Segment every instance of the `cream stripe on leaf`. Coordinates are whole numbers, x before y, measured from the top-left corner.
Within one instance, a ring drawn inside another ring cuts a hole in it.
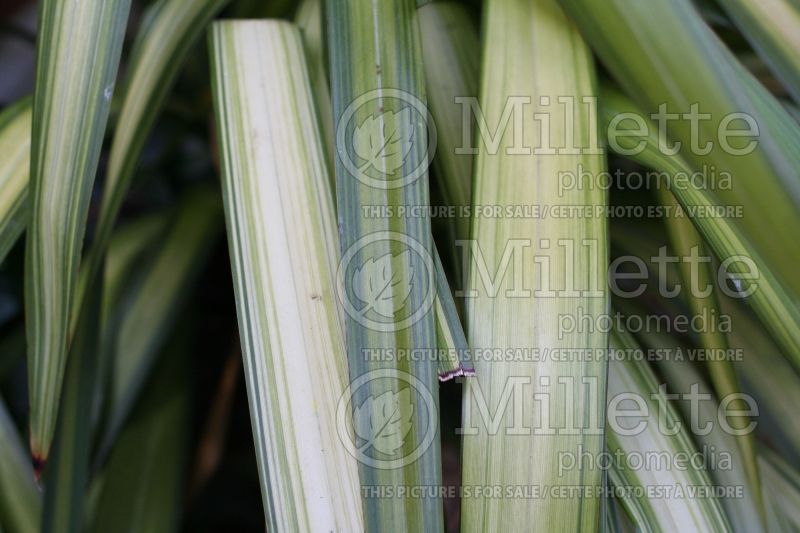
[[[594,111],[574,113],[575,121],[565,119],[563,98],[575,109],[586,109],[585,98],[596,94],[591,52],[555,2],[547,0],[489,0],[485,9],[480,107],[489,128],[493,133],[505,112],[515,114],[515,122],[497,133],[495,147],[486,137],[477,137],[473,205],[525,206],[536,205],[553,210],[572,205],[589,206],[591,214],[573,218],[474,217],[466,308],[468,341],[475,354],[475,378],[467,382],[464,415],[462,483],[468,487],[496,486],[513,491],[531,487],[580,487],[574,498],[496,498],[488,494],[462,498],[462,531],[595,531],[600,521],[600,471],[575,468],[559,473],[557,457],[564,453],[598,455],[603,449],[606,364],[604,358],[531,356],[540,353],[605,353],[608,336],[599,329],[560,331],[561,320],[583,316],[594,322],[609,310],[605,276],[608,258],[606,217],[594,215],[607,203],[604,192],[596,187],[558,191],[559,173],[584,171],[596,176],[606,168],[596,144]],[[478,351],[498,351],[499,358],[477,357]],[[537,120],[547,115],[550,129],[543,130]]]
[[[27,236],[25,291],[26,323],[29,349],[30,446],[35,461],[41,463],[46,460],[53,435],[70,339],[70,319],[89,204],[112,96],[130,4],[130,0],[43,0],[39,7],[36,78],[32,120],[30,188],[31,216]]]
[[[336,422],[337,405],[346,388],[347,372],[342,324],[336,305],[334,266],[337,247],[332,198],[323,193],[328,177],[299,31],[289,23],[272,21],[215,22],[211,30],[212,79],[220,146],[224,199],[237,309],[253,431],[268,530],[275,531],[361,531],[363,527],[356,461],[345,445]]]

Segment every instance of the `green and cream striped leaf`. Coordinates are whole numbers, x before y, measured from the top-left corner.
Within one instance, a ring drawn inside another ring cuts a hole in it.
[[[333,170],[333,147],[334,141],[332,104],[323,54],[321,0],[305,0],[298,9],[295,19],[302,32],[312,89],[319,119],[326,153],[330,157],[329,168]],[[436,265],[437,294],[435,299],[437,347],[440,351],[438,374],[441,382],[461,376],[474,374],[469,358],[466,339],[438,252],[435,255]],[[333,195],[335,187],[334,171],[330,171],[331,187],[327,188],[327,193]]]
[[[29,214],[28,203],[28,190],[30,163],[30,151],[31,107],[29,99],[25,99],[3,110],[0,114],[0,192],[0,253],[0,263],[2,263],[7,253],[16,242],[26,227]]]
[[[735,259],[728,264],[728,269],[743,294],[752,293],[744,299],[753,307],[763,323],[796,367],[800,370],[800,311],[796,294],[790,291],[786,281],[774,270],[775,264],[763,257],[732,219],[725,217],[702,215],[718,205],[708,191],[692,184],[690,180],[685,180],[686,186],[672,186],[671,190],[685,214],[689,214],[696,228],[720,260]],[[649,136],[626,134],[618,136],[615,143],[609,141],[609,146],[626,157],[673,177],[679,174],[689,178],[693,172],[692,167],[679,155],[668,155],[659,150],[655,127],[645,119],[646,115],[637,109],[633,103],[618,92],[604,86],[600,100],[600,114],[603,131],[608,131],[613,121],[617,121],[620,131],[625,132],[622,119],[642,121],[649,126]],[[750,265],[735,258],[747,258],[756,268],[756,279],[749,276]],[[691,213],[700,213],[692,217]]]
[[[326,4],[326,14],[336,145],[336,191],[342,255],[343,300],[366,314],[347,313],[345,321],[350,377],[354,384],[350,401],[358,409],[353,426],[368,426],[366,406],[379,404],[374,399],[409,393],[410,400],[399,402],[398,419],[409,424],[398,449],[387,455],[368,443],[359,467],[362,486],[429,487],[441,486],[441,457],[438,424],[438,361],[431,358],[364,357],[373,350],[383,354],[436,349],[435,274],[430,218],[426,216],[403,216],[400,209],[429,206],[428,172],[429,148],[427,106],[417,9],[413,0],[335,0]],[[439,531],[444,527],[442,499],[428,491],[416,499],[364,497],[365,527],[370,531],[385,529]],[[378,467],[395,458],[400,466]],[[382,313],[372,305],[380,297]],[[388,282],[373,283],[377,276]],[[377,209],[377,217],[368,213]]]
[[[180,70],[192,46],[197,44],[210,21],[230,0],[160,0],[149,8],[145,16],[146,22],[138,34],[130,57],[125,84],[122,91],[120,108],[110,152],[107,172],[97,224],[97,234],[91,250],[90,259],[95,262],[104,254],[124,198],[128,190],[146,141]]]
[[[30,439],[31,451],[36,461],[46,461],[53,435],[70,339],[70,318],[77,281],[79,263],[90,199],[106,125],[131,0],[85,0],[70,2],[43,0],[40,5],[35,94],[33,104],[30,183],[31,215],[27,236],[25,299],[29,352]]]
[[[462,530],[594,531],[599,527],[601,472],[576,468],[560,474],[554,459],[562,454],[587,454],[595,458],[603,449],[606,364],[603,357],[534,358],[521,356],[497,360],[475,357],[476,378],[468,381],[465,392],[462,483],[469,487],[582,487],[575,499],[471,497],[462,499]],[[594,70],[589,49],[555,2],[547,0],[490,0],[484,8],[485,26],[480,104],[490,131],[496,128],[514,96],[527,105],[512,128],[508,127],[495,148],[479,139],[472,204],[508,206],[541,205],[553,209],[566,205],[588,206],[592,214],[606,204],[606,194],[597,188],[559,192],[558,173],[583,171],[596,175],[606,168],[599,148],[591,146],[596,122],[595,114],[575,113],[576,122],[567,124],[559,97],[570,96],[582,107],[583,98],[595,96]],[[560,317],[586,316],[593,321],[608,313],[609,303],[605,280],[608,235],[605,217],[592,215],[575,219],[473,217],[469,282],[466,306],[468,340],[473,351],[496,350],[514,355],[515,351],[606,353],[607,334],[598,330],[559,332]],[[560,146],[558,153],[533,155],[525,147]],[[537,394],[548,396],[549,413],[538,416]],[[549,137],[544,138],[534,116],[550,118]],[[469,419],[488,409],[494,424]],[[484,278],[483,270],[488,270],[493,282]]]
[[[691,220],[683,216],[667,216],[666,227],[670,238],[673,255],[682,259],[678,265],[683,287],[687,288],[684,294],[691,314],[695,316],[707,316],[720,313],[716,286],[715,273],[710,262],[703,262],[693,266],[682,258],[707,257],[706,247]],[[741,393],[741,389],[736,375],[733,361],[728,358],[710,358],[707,365],[711,380],[718,397],[723,398]],[[764,510],[759,501],[761,495],[754,438],[752,432],[737,435],[738,446],[741,450],[746,472],[756,498],[759,502],[759,510]],[[708,328],[697,332],[698,342],[701,347],[711,353],[727,352],[729,347],[726,334],[716,328]],[[679,205],[671,191],[667,189],[661,189],[658,193],[659,200],[673,213],[679,213]],[[751,420],[746,416],[737,416],[733,424],[737,429],[747,427]],[[736,400],[732,408],[746,410],[746,407],[741,400]]]
[[[713,187],[714,204],[742,206],[745,215],[735,220],[742,233],[776,272],[796,293],[800,292],[800,278],[793,274],[800,259],[800,248],[794,245],[794,229],[800,225],[800,125],[793,121],[774,98],[744,68],[704,22],[690,0],[562,0],[562,4],[581,29],[593,49],[628,95],[636,100],[645,113],[679,114],[684,116],[663,118],[660,125],[666,129],[660,140],[663,152],[671,149],[673,140],[681,142],[680,153],[692,167],[708,174],[731,173],[731,187]],[[743,128],[755,133],[729,137],[724,132]],[[693,110],[697,120],[686,118]]]
[[[434,303],[434,307],[436,315],[436,325],[437,347],[439,351],[439,358],[438,373],[440,381],[447,381],[456,377],[471,376],[475,375],[468,344],[444,270],[438,251],[434,250],[434,256],[436,272],[436,287],[437,293]]]
[[[677,357],[660,359],[657,364],[659,372],[669,386],[669,392],[681,395],[674,403],[683,418],[683,423],[695,423],[696,427],[710,430],[690,433],[699,450],[705,457],[709,476],[716,486],[731,490],[735,496],[719,498],[734,531],[751,532],[766,531],[761,519],[764,515],[761,499],[761,485],[758,467],[747,464],[752,460],[749,454],[755,452],[755,442],[752,438],[752,431],[758,424],[757,420],[752,420],[753,426],[730,423],[733,418],[729,413],[742,408],[746,413],[752,406],[731,401],[732,395],[742,393],[734,391],[723,394],[711,390],[698,370],[688,361]],[[662,353],[676,354],[681,345],[668,335],[649,331],[642,334],[643,344]],[[720,400],[725,399],[726,422],[730,426],[726,429],[719,422]],[[741,439],[735,430],[746,430],[750,441],[750,449],[741,445]],[[689,399],[692,394],[704,399],[693,404]],[[726,459],[724,465],[720,459]]]
[[[336,302],[334,265],[337,245],[332,198],[323,193],[329,182],[299,30],[287,23],[274,21],[237,21],[212,24],[210,40],[215,103],[229,243],[252,425],[268,530],[280,531],[361,531],[363,526],[356,461],[340,438],[335,413],[348,381],[342,324]]]
[[[719,502],[713,493],[711,482],[706,472],[691,465],[685,469],[671,468],[679,453],[689,457],[698,452],[685,425],[681,425],[680,416],[669,401],[648,364],[630,357],[614,358],[609,363],[608,391],[610,420],[606,433],[608,452],[616,459],[610,473],[614,485],[624,490],[623,504],[641,531],[730,531],[730,525]],[[639,347],[626,332],[612,331],[610,347],[627,354]],[[640,468],[632,467],[635,463],[627,458],[633,455],[643,460]],[[647,456],[658,457],[658,461],[647,461]],[[691,491],[698,491],[696,497]],[[667,465],[662,463],[666,457]]]
[[[0,526],[5,531],[17,533],[35,533],[40,531],[42,503],[41,494],[34,480],[34,474],[26,448],[8,411],[4,402],[0,399],[0,468]]]
[[[796,102],[800,102],[800,4],[795,0],[763,0],[759,1],[737,0],[718,0],[721,5],[754,48],[782,82],[787,91],[792,95]]]

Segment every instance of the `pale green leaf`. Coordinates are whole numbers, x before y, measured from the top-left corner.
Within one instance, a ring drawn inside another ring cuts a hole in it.
[[[708,191],[716,204],[742,206],[745,215],[732,221],[758,253],[795,293],[800,292],[800,277],[793,274],[800,259],[800,247],[795,246],[794,228],[800,227],[800,127],[740,63],[704,22],[690,0],[562,0],[561,4],[577,23],[593,50],[629,96],[635,100],[648,115],[661,113],[665,134],[659,139],[661,152],[671,151],[674,140],[681,143],[679,154],[695,169],[710,174],[730,173],[731,185],[713,187]],[[732,130],[747,130],[727,135]],[[694,111],[695,121],[688,117]]]
[[[361,531],[363,527],[356,461],[347,449],[335,416],[346,385],[347,369],[341,317],[336,305],[334,260],[337,244],[331,195],[324,193],[329,181],[299,30],[287,23],[274,21],[215,22],[210,33],[213,83],[229,243],[246,380],[267,528],[276,531]]]
[[[603,450],[602,421],[604,410],[606,363],[602,357],[533,358],[500,356],[499,360],[475,356],[475,378],[467,382],[464,416],[462,483],[470,487],[581,487],[575,498],[496,498],[488,494],[462,499],[462,530],[593,531],[599,526],[601,473],[574,468],[559,475],[555,459],[562,453],[584,453],[595,456]],[[605,191],[584,189],[558,192],[559,172],[576,172],[579,166],[595,175],[605,170],[600,150],[589,147],[596,122],[593,114],[575,114],[575,123],[568,123],[556,98],[569,95],[577,100],[594,95],[594,70],[588,47],[554,1],[490,0],[486,5],[480,105],[487,124],[496,129],[512,96],[528,102],[512,129],[499,130],[497,147],[482,139],[476,142],[474,205],[523,206],[535,204],[554,209],[564,205],[587,205],[593,214],[606,203]],[[558,317],[584,315],[595,321],[609,309],[605,280],[607,257],[607,228],[605,216],[591,216],[567,220],[555,218],[473,217],[469,283],[466,307],[468,337],[472,351],[500,350],[501,355],[519,351],[596,353],[607,348],[607,334],[600,330],[559,331]],[[562,153],[536,154],[518,147],[563,146],[568,133],[574,133],[574,145],[588,150],[565,149]],[[536,394],[547,395],[553,414],[538,420]],[[534,114],[550,116],[550,138],[544,140]],[[533,258],[547,258],[550,270],[538,273]],[[499,428],[478,417],[484,403]],[[482,274],[480,256],[496,282],[490,286]],[[557,243],[573,243],[568,253]],[[514,258],[504,265],[501,258],[505,255]]]
[[[749,266],[733,260],[728,271],[741,287],[741,292],[752,293],[744,299],[756,312],[795,366],[800,370],[800,311],[796,294],[789,290],[790,281],[779,277],[775,269],[776,263],[768,260],[763,256],[737,225],[734,218],[714,216],[703,216],[704,209],[710,209],[717,205],[715,198],[705,189],[688,182],[686,186],[675,186],[670,189],[686,214],[690,217],[696,228],[719,259],[723,261],[729,258],[746,258],[756,266],[756,277],[748,276]],[[628,152],[626,156],[644,165],[664,172],[669,176],[692,176],[692,167],[679,155],[668,155],[658,148],[657,128],[645,119],[646,115],[620,93],[603,87],[600,109],[601,122],[606,129],[615,116],[637,116],[651,126],[644,136],[618,136],[619,146]],[[644,143],[635,153],[631,150],[640,143]]]
[[[794,0],[718,0],[720,4],[730,16],[748,40],[783,83],[787,91],[792,95],[796,102],[800,102],[800,5]]]
[[[610,402],[618,402],[617,414],[625,412],[606,432],[609,453],[615,456],[619,452],[624,458],[634,454],[642,459],[641,468],[632,467],[636,462],[621,459],[609,472],[614,484],[623,489],[623,504],[641,531],[730,531],[730,525],[717,498],[711,490],[712,485],[706,471],[690,465],[686,469],[673,467],[680,453],[690,456],[698,452],[685,425],[681,424],[680,416],[669,402],[648,364],[633,357],[619,357],[609,362],[608,397]],[[613,331],[611,337],[610,348],[630,353],[639,347],[626,332]]]

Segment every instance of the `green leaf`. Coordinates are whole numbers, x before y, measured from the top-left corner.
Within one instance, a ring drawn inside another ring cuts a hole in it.
[[[337,421],[337,408],[346,388],[347,370],[341,315],[336,305],[335,270],[337,248],[332,197],[324,191],[329,182],[299,30],[287,23],[274,21],[215,22],[210,35],[214,94],[229,245],[244,366],[267,528],[272,531],[363,531],[356,461],[346,445],[349,433]]]
[[[771,531],[797,531],[800,527],[800,475],[794,467],[766,448],[760,458],[760,467],[765,480],[764,484],[767,502],[771,509],[769,526]]]
[[[17,428],[9,414],[3,401],[0,399],[0,467],[0,526],[6,531],[14,533],[34,533],[40,531],[42,500],[40,492],[34,481],[34,474],[27,451],[18,433]]]
[[[698,316],[720,313],[715,286],[715,273],[710,262],[693,265],[686,261],[680,261],[679,266],[683,287],[689,288],[685,292],[691,315]],[[668,216],[666,224],[672,246],[673,256],[680,258],[688,258],[694,255],[707,257],[706,247],[691,221],[684,216]],[[735,371],[733,360],[726,358],[715,360],[711,358],[707,365],[714,388],[719,399],[742,392]],[[743,454],[745,470],[757,501],[759,511],[763,517],[763,510],[755,446],[752,433],[738,435],[738,446]],[[725,333],[715,328],[707,328],[697,333],[700,346],[713,354],[716,350],[727,351],[729,347]],[[670,208],[670,212],[678,213],[679,205],[672,192],[663,188],[658,194],[661,203]],[[747,427],[751,420],[746,416],[737,416],[732,425],[738,429]],[[747,409],[740,400],[732,403],[732,409]],[[711,287],[707,294],[701,294],[704,287]]]
[[[74,340],[70,349],[70,356],[64,383],[64,390],[54,442],[52,458],[44,472],[45,490],[43,525],[43,532],[79,532],[83,530],[84,508],[83,504],[88,482],[92,432],[91,417],[87,415],[91,410],[98,377],[100,314],[102,298],[102,283],[96,283],[91,287],[90,296],[79,317]]]
[[[435,300],[437,347],[440,353],[438,359],[438,373],[440,381],[446,381],[458,377],[466,376],[470,377],[475,375],[471,354],[460,318],[457,312],[456,305],[437,250],[434,255],[436,270],[436,286],[437,294]]]
[[[217,191],[201,188],[186,195],[177,208],[166,234],[161,237],[161,244],[150,251],[151,258],[139,272],[139,281],[135,284],[130,277],[124,295],[118,298],[119,303],[117,309],[110,309],[106,317],[107,325],[104,358],[108,359],[112,367],[109,379],[108,418],[99,452],[101,460],[112,444],[136,400],[164,343],[167,339],[196,283],[208,256],[221,230],[222,208]]]
[[[714,205],[742,206],[744,216],[731,221],[740,227],[741,234],[796,294],[800,292],[800,277],[794,275],[800,256],[793,229],[800,225],[800,125],[793,121],[776,100],[745,69],[704,22],[690,0],[654,0],[646,2],[635,0],[562,0],[561,4],[576,22],[594,51],[628,95],[636,101],[647,114],[657,114],[661,105],[665,131],[659,140],[661,153],[670,151],[673,140],[681,142],[680,155],[695,169],[718,177],[730,173],[730,185],[710,187]],[[755,135],[728,137],[727,131],[757,128]],[[681,114],[680,118],[670,118],[664,113]],[[694,108],[696,120],[687,119]]]
[[[323,11],[322,0],[303,0],[298,8],[294,20],[301,30],[308,69],[309,78],[312,90],[326,156],[331,181],[330,194],[334,194],[335,185],[334,164],[334,140],[333,111],[327,71],[327,54],[323,29]]]
[[[360,478],[363,487],[436,486],[442,485],[438,417],[438,361],[432,357],[392,357],[409,349],[429,353],[436,348],[435,275],[430,219],[426,216],[403,216],[400,210],[429,205],[428,171],[430,144],[422,55],[416,7],[412,0],[356,1],[335,0],[326,5],[327,28],[336,139],[336,187],[341,251],[342,299],[346,309],[346,334],[353,406],[362,405],[367,398],[412,387],[412,427],[403,444],[403,461],[369,450],[361,455]],[[385,529],[441,531],[443,527],[442,499],[427,493],[418,499],[364,497],[365,527],[370,531]],[[412,291],[391,291],[393,318],[373,312],[357,295],[370,293],[363,278],[354,274],[370,261],[375,262],[389,254],[397,256],[409,251],[410,262],[392,263],[388,280],[411,280]]]
[[[608,394],[609,402],[618,402],[619,421],[610,425],[606,432],[608,451],[616,460],[609,474],[615,486],[623,488],[623,504],[639,529],[643,531],[730,531],[730,525],[719,502],[710,490],[712,486],[706,472],[690,464],[686,469],[668,468],[657,462],[643,463],[646,456],[665,458],[672,465],[680,453],[690,457],[698,452],[685,425],[680,425],[680,417],[668,400],[648,364],[626,356],[622,360],[612,359],[609,365]],[[635,341],[625,332],[614,331],[611,335],[611,349],[629,352],[638,348]],[[632,468],[634,462],[615,458],[636,455],[644,460],[641,468]],[[706,492],[702,497],[689,494],[692,489]],[[648,487],[658,487],[662,491],[651,496]],[[636,402],[636,410],[631,410],[629,404]]]
[[[741,492],[732,497],[719,497],[720,501],[735,531],[748,532],[765,531],[762,519],[765,515],[762,505],[761,486],[758,468],[747,464],[753,460],[749,455],[755,452],[755,443],[751,433],[747,434],[750,448],[741,445],[741,438],[726,431],[719,422],[720,404],[717,398],[725,398],[740,391],[714,394],[696,368],[688,360],[678,359],[677,355],[670,360],[665,358],[658,361],[657,367],[667,384],[671,393],[680,395],[678,400],[673,403],[682,415],[684,424],[691,424],[693,419],[697,427],[704,427],[710,422],[710,431],[695,431],[690,434],[699,450],[705,457],[709,476],[717,487],[741,488]],[[645,332],[641,334],[643,345],[660,353],[677,354],[679,349],[686,349],[668,335],[654,332]],[[737,429],[747,429],[747,425],[741,426],[731,421],[736,417],[726,414],[737,409],[748,409],[750,406],[729,402],[725,410],[728,425]],[[717,466],[716,458],[728,457],[731,463]],[[689,399],[692,393],[705,400],[694,403]],[[743,358],[753,358],[750,353]]]
[[[81,250],[91,194],[119,61],[130,0],[89,0],[77,2],[43,0],[40,5],[39,38],[37,45],[37,72],[33,107],[31,153],[31,221],[28,229],[25,286],[26,318],[29,349],[30,444],[35,461],[46,462],[53,435],[70,338],[69,329]]]
[[[186,370],[190,363],[188,329],[179,327],[166,347],[165,352],[142,395],[137,406],[116,441],[107,466],[103,472],[103,482],[96,508],[96,515],[91,530],[100,533],[111,531],[124,531],[159,532],[176,531],[180,518],[182,478],[188,450],[190,413],[190,375]]]
[[[462,124],[462,106],[456,98],[478,96],[480,53],[480,43],[477,30],[466,7],[460,4],[448,2],[432,2],[418,9],[422,41],[427,93],[431,114],[436,126],[438,142],[433,164],[446,205],[462,208],[471,204],[472,168],[472,154],[461,150],[467,125]],[[453,235],[457,239],[468,239],[470,231],[470,217],[458,215],[454,220],[456,228]]]
[[[181,0],[160,0],[148,9],[146,17],[147,23],[137,36],[128,67],[126,80],[122,94],[122,102],[109,157],[108,169],[97,224],[97,234],[89,255],[90,269],[96,269],[96,263],[105,253],[116,220],[138,164],[146,141],[180,70],[189,52],[197,42],[211,20],[231,0],[199,0],[188,2]]]
[[[736,224],[734,219],[715,216],[702,216],[703,210],[717,206],[717,201],[707,190],[688,181],[686,186],[672,187],[671,190],[685,213],[700,213],[699,216],[690,217],[697,230],[721,261],[731,258],[746,258],[755,265],[757,277],[748,277],[749,267],[737,260],[732,263],[728,271],[740,286],[743,293],[753,292],[744,299],[754,310],[796,367],[800,370],[800,312],[796,294],[789,289],[788,282],[775,271],[776,263],[765,258]],[[666,173],[670,176],[682,175],[687,177],[692,175],[692,168],[680,155],[666,155],[659,149],[655,126],[650,125],[648,136],[618,137],[619,145],[628,152],[626,156],[644,165]],[[626,98],[615,91],[603,88],[600,107],[601,123],[606,127],[615,116],[636,116],[643,120],[646,115],[640,111]],[[627,151],[644,141],[638,153]]]
[[[575,468],[559,475],[554,460],[562,454],[587,454],[595,458],[603,449],[602,435],[605,392],[606,363],[603,357],[513,357],[514,353],[605,352],[608,336],[602,329],[562,331],[559,324],[561,317],[585,316],[594,322],[608,312],[608,295],[605,282],[608,238],[605,215],[569,219],[550,217],[474,217],[466,310],[468,339],[473,352],[499,350],[501,358],[474,357],[476,378],[467,382],[464,417],[462,484],[469,487],[499,486],[505,490],[533,486],[582,488],[574,498],[499,498],[486,495],[462,499],[462,530],[595,531],[600,522],[600,471]],[[606,204],[605,192],[595,188],[559,192],[558,177],[561,172],[576,172],[579,167],[595,176],[606,169],[599,149],[590,147],[596,123],[594,113],[575,113],[575,121],[568,123],[557,97],[574,96],[576,106],[595,94],[593,65],[588,47],[554,1],[490,0],[486,5],[480,107],[490,129],[495,129],[515,98],[527,101],[511,127],[497,133],[497,146],[478,140],[472,205],[522,206],[537,205],[554,209],[571,205],[588,206],[593,214]],[[563,146],[572,132],[574,145],[550,154],[533,154],[533,147]],[[534,118],[538,114],[550,117],[549,138],[543,138],[542,129]],[[536,395],[547,396],[550,414],[543,414]],[[535,257],[548,260],[549,270],[534,269]],[[472,420],[481,413],[488,411],[491,421]],[[495,280],[489,284],[482,273],[486,269]]]
[[[800,461],[800,414],[796,408],[800,403],[800,377],[794,367],[783,357],[775,343],[754,318],[738,305],[728,299],[722,299],[722,311],[731,316],[732,327],[730,337],[731,348],[742,351],[743,357],[737,365],[738,375],[745,391],[753,397],[759,407],[758,432],[762,440],[769,442],[780,452],[795,462]]]
[[[0,264],[25,229],[29,215],[28,202],[28,180],[30,165],[30,148],[31,108],[29,99],[25,99],[1,111],[0,116],[0,164],[0,234]]]
[[[796,102],[800,102],[800,10],[800,6],[795,0],[773,0],[765,2],[756,2],[744,0],[719,0],[719,3],[731,17],[750,43],[782,82],[787,91],[792,95]]]
[[[389,456],[398,456],[408,433],[411,429],[411,418],[413,414],[410,389],[404,389],[398,392],[387,391],[376,397],[371,395],[359,406],[355,407],[354,418],[354,428],[357,436],[366,442],[362,445],[364,448],[371,447]]]

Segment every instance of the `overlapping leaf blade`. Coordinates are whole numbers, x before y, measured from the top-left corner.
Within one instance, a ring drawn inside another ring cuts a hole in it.
[[[415,5],[411,0],[392,0],[379,2],[334,0],[326,5],[327,28],[336,140],[336,191],[342,255],[343,299],[352,306],[346,317],[346,334],[351,383],[364,385],[352,389],[352,405],[357,406],[388,393],[397,394],[411,386],[415,391],[410,401],[399,406],[398,415],[412,422],[394,456],[369,447],[359,466],[362,486],[433,487],[441,485],[441,464],[438,431],[438,359],[428,356],[402,359],[390,356],[408,349],[432,354],[436,346],[434,299],[436,288],[430,220],[426,215],[404,216],[401,210],[429,205],[428,166],[430,144],[421,45]],[[442,498],[428,492],[416,499],[365,497],[365,526],[370,531],[390,527],[405,530],[441,531],[443,524]],[[386,269],[373,268],[389,259]],[[364,357],[374,350],[378,358]],[[400,465],[389,466],[396,457]]]
[[[31,153],[31,221],[28,229],[26,265],[26,318],[29,348],[30,418],[30,447],[36,461],[43,462],[47,458],[55,426],[61,387],[70,339],[69,327],[90,197],[98,162],[121,51],[130,4],[130,0],[91,0],[76,2],[44,0],[40,5],[39,38],[37,45],[37,73],[33,107]]]
[[[288,23],[272,21],[218,22],[211,29],[213,79],[229,243],[252,424],[268,529],[286,531],[325,530],[362,530],[363,523],[355,459],[348,452],[336,422],[336,409],[346,386],[347,370],[340,312],[335,308],[335,270],[336,243],[332,198],[324,192],[329,182],[299,31]]]
[[[794,266],[800,259],[800,248],[794,246],[793,228],[800,227],[800,128],[765,89],[744,68],[704,22],[690,0],[657,0],[646,2],[634,0],[560,0],[580,28],[590,45],[628,95],[637,101],[644,113],[661,115],[660,151],[672,151],[672,140],[681,142],[680,153],[691,166],[709,176],[730,173],[731,186],[713,186],[714,203],[743,207],[744,216],[735,220],[743,234],[782,279],[797,293],[800,286],[797,276],[793,276]],[[729,136],[723,132],[737,129],[751,130]]]
[[[796,102],[800,102],[800,5],[792,0],[776,0],[757,2],[742,0],[720,0],[719,3],[732,18],[745,36],[783,83],[787,91],[792,95]]]
[[[643,459],[641,468],[630,467],[636,463],[623,460],[609,471],[614,484],[624,489],[623,494],[629,494],[622,501],[638,528],[644,531],[728,531],[730,526],[719,502],[710,490],[712,486],[706,471],[692,467],[681,471],[669,466],[678,454],[697,453],[689,432],[680,423],[680,417],[659,388],[658,381],[647,363],[635,360],[631,352],[639,346],[626,332],[614,331],[611,335],[611,348],[629,354],[609,363],[608,397],[610,402],[618,402],[620,409],[631,409],[622,402],[635,402],[646,407],[646,416],[632,414],[620,417],[616,423],[618,427],[609,427],[606,434],[609,453],[616,456],[618,451],[625,457],[633,453],[645,459],[648,454],[658,454],[662,457],[666,456],[667,463],[651,463],[657,467],[648,467]],[[703,492],[704,497],[694,497],[688,493],[692,488]],[[656,492],[647,487],[659,487]]]
[[[732,218],[702,216],[703,209],[712,208],[718,204],[708,191],[689,182],[686,186],[672,187],[671,191],[686,213],[699,213],[690,218],[701,235],[720,260],[746,258],[756,266],[756,277],[748,277],[749,265],[733,260],[728,271],[741,286],[743,294],[749,294],[746,299],[758,315],[796,367],[800,368],[800,313],[795,294],[789,287],[794,283],[781,277],[774,262],[763,256]],[[666,173],[670,176],[692,176],[692,168],[681,156],[665,154],[659,147],[655,127],[651,126],[646,136],[636,137],[618,137],[619,146],[626,151],[626,156],[644,165]],[[600,115],[603,126],[607,128],[615,116],[636,116],[643,120],[645,115],[624,96],[605,87],[601,95]],[[641,150],[632,151],[640,142],[644,143]]]

